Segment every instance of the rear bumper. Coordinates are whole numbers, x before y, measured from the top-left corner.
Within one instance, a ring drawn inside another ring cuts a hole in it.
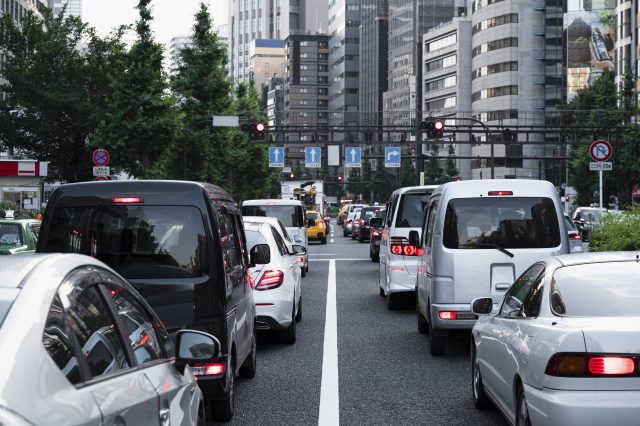
[[[404,260],[394,261],[389,262],[386,266],[387,270],[388,288],[388,294],[403,292],[415,292],[416,282],[417,278],[415,272],[417,267],[414,265],[407,265]]]
[[[472,329],[476,321],[475,316],[474,319],[464,319],[446,320],[440,319],[439,312],[445,311],[452,312],[450,311],[471,314],[470,309],[470,304],[431,304],[431,318],[433,322],[433,326],[435,329],[454,330],[468,330]]]
[[[256,305],[257,327],[260,330],[264,330],[274,328],[286,328],[291,324],[292,318],[293,293],[284,293],[284,292],[276,298],[254,297]],[[267,303],[272,305],[260,305]]]
[[[588,426],[593,425],[614,425],[618,426],[633,425],[638,425],[640,417],[640,391],[576,391],[556,390],[545,388],[541,390],[524,384],[525,397],[528,403],[531,420],[533,425],[551,425],[555,426],[574,425]]]
[[[196,376],[198,385],[203,395],[203,398],[207,400],[222,400],[228,397],[227,374],[224,374],[220,377]],[[219,356],[219,359],[224,359],[226,367],[226,372],[230,367],[230,359],[228,355]]]

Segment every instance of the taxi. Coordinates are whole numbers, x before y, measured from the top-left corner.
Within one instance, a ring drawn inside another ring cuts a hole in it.
[[[34,252],[36,247],[37,237],[41,221],[34,219],[16,219],[9,217],[0,219],[0,255],[14,254],[24,252]]]
[[[326,234],[327,230],[326,225],[321,215],[317,211],[313,210],[309,210],[305,212],[305,218],[307,225],[307,236],[308,240],[319,240],[322,244],[326,244]]]

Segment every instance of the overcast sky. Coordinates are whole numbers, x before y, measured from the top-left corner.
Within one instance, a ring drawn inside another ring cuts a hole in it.
[[[157,41],[167,45],[174,36],[189,34],[195,21],[195,15],[202,0],[152,0],[152,13],[154,20],[153,30]],[[82,0],[82,19],[97,29],[99,35],[105,36],[114,28],[120,25],[135,23],[138,16],[136,7],[138,0]],[[209,4],[215,28],[222,24],[226,24],[228,19],[227,0],[204,0],[205,4]]]

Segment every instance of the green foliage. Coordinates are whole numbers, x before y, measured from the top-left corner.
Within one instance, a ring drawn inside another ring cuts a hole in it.
[[[409,155],[407,154],[402,156],[401,165],[398,176],[398,187],[414,186],[418,184],[417,172]]]
[[[15,210],[16,208],[16,203],[12,201],[4,200],[2,201],[0,201],[0,210],[4,211],[5,210]]]
[[[600,13],[599,17],[599,21],[601,25],[607,29],[607,30],[614,27],[615,25],[616,14],[614,10],[602,10]]]
[[[459,172],[456,166],[455,159],[454,160],[455,154],[455,149],[453,144],[449,144],[448,149],[448,154],[449,156],[446,162],[445,170],[444,171],[446,180],[443,183],[456,180],[459,176]]]
[[[440,161],[435,157],[439,157],[439,145],[436,143],[432,143],[431,146],[432,148],[429,159],[425,165],[425,184],[432,185],[440,184],[446,181],[445,173],[440,165]]]
[[[603,217],[603,225],[591,231],[589,235],[590,241],[590,251],[635,251],[640,250],[640,208],[636,208],[625,212],[621,215],[615,214],[608,214]]]

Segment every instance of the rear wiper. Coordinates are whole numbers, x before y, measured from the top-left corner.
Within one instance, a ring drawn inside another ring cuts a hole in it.
[[[466,247],[470,248],[477,247],[487,247],[494,248],[506,254],[511,257],[514,257],[514,254],[503,247],[499,245],[495,244],[483,243],[479,243],[477,244],[467,244],[459,245],[459,247]]]

